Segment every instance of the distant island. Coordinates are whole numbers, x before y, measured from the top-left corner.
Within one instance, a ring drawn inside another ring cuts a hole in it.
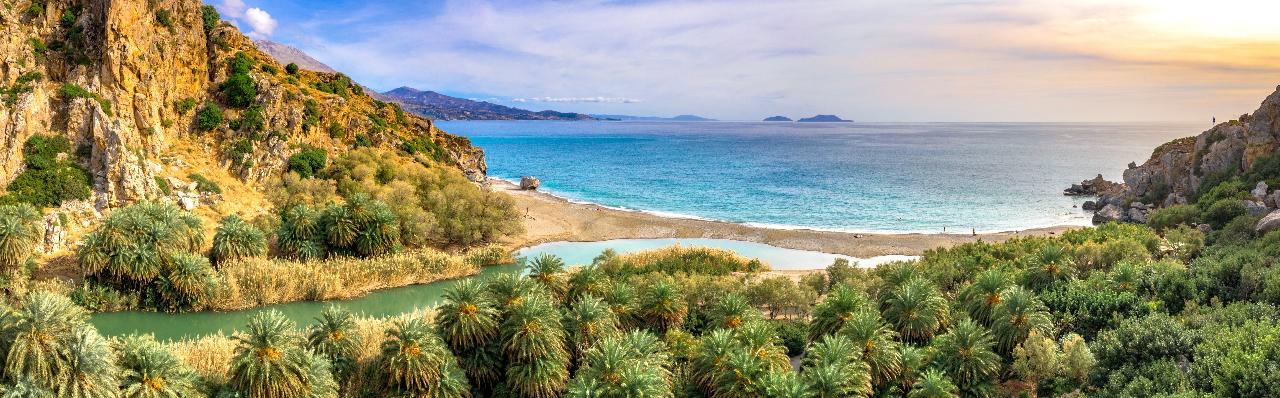
[[[846,120],[839,117],[835,115],[820,115],[822,114],[811,117],[798,119],[797,122],[854,122],[851,120]]]
[[[790,118],[785,116],[772,116],[764,119],[763,120],[763,121],[768,122],[790,122],[794,120]]]
[[[601,120],[622,121],[715,121],[717,120],[694,115],[680,115],[673,117],[641,116],[622,115],[612,114],[591,114],[590,116]]]

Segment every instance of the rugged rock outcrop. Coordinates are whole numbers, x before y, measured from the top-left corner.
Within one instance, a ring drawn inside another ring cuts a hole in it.
[[[1095,196],[1108,193],[1115,193],[1122,192],[1123,186],[1120,184],[1106,180],[1100,173],[1095,178],[1084,180],[1078,184],[1074,184],[1063,191],[1064,195],[1071,196]]]
[[[522,190],[537,190],[540,186],[540,181],[538,178],[531,176],[522,176],[519,185]]]
[[[486,172],[482,151],[465,138],[444,133],[430,121],[401,111],[396,106],[371,99],[343,75],[302,70],[291,74],[230,24],[218,23],[206,28],[199,0],[108,1],[46,0],[38,2],[20,1],[0,9],[0,98],[0,186],[6,185],[23,170],[22,144],[33,135],[64,135],[80,148],[78,161],[92,173],[96,207],[105,208],[158,196],[162,156],[216,156],[222,165],[249,183],[259,183],[286,170],[286,159],[305,145],[326,148],[331,154],[358,145],[400,147],[411,141],[444,164],[455,165],[478,182]],[[257,93],[248,107],[225,107],[224,122],[209,130],[197,128],[196,115],[202,104],[226,103],[218,87],[230,77],[229,61],[242,53],[254,62],[248,74]],[[180,141],[208,149],[209,153],[171,153]],[[260,123],[247,126],[252,111],[262,116]]]
[[[1188,203],[1188,198],[1194,197],[1204,180],[1210,178],[1249,171],[1258,160],[1275,152],[1280,144],[1280,86],[1276,91],[1267,97],[1253,113],[1242,115],[1237,119],[1219,124],[1196,136],[1173,140],[1156,148],[1149,159],[1140,165],[1131,163],[1123,175],[1123,184],[1112,188],[1107,192],[1093,192],[1101,197],[1097,206],[1099,214],[1107,210],[1107,204],[1114,204],[1122,208],[1126,202],[1138,201],[1163,206]],[[1251,191],[1256,200],[1245,204],[1251,213],[1256,214],[1280,205],[1276,200],[1277,191],[1269,192],[1265,183],[1261,183]],[[1078,192],[1089,195],[1083,183],[1067,189],[1066,193]],[[1093,220],[1111,220],[1115,212],[1108,211],[1107,216],[1095,216]],[[1132,217],[1121,217],[1125,221],[1138,221]]]

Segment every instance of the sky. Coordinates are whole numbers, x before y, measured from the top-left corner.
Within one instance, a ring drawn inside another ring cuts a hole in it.
[[[207,0],[248,35],[291,45],[378,91],[404,86],[535,110],[662,116],[693,114],[725,120],[758,120],[775,114],[795,118],[829,113],[860,121],[1202,121],[1230,119],[1253,110],[1280,82],[1280,1],[1266,0],[1024,0],[768,1],[746,0],[664,1],[529,1]]]

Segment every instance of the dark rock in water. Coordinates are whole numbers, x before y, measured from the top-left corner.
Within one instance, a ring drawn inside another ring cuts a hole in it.
[[[1099,208],[1097,204],[1093,201],[1085,201],[1081,206],[1082,211],[1083,210],[1090,211],[1096,210]]]
[[[1101,195],[1107,193],[1115,193],[1123,189],[1122,185],[1104,179],[1100,173],[1095,178],[1085,180],[1077,184],[1073,184],[1068,188],[1064,190],[1063,194],[1069,196],[1082,196]]]
[[[763,119],[763,121],[768,122],[788,122],[793,121],[793,120],[785,116],[773,116]]]
[[[802,118],[796,121],[801,122],[853,122],[852,120],[848,120],[842,119],[835,115],[817,115],[807,118]]]
[[[540,181],[538,178],[531,176],[522,176],[520,182],[520,188],[523,190],[537,190],[540,186]]]
[[[1092,219],[1092,223],[1096,225],[1108,222],[1119,221],[1125,221],[1125,214],[1121,207],[1114,204],[1108,204],[1104,207],[1095,213]]]

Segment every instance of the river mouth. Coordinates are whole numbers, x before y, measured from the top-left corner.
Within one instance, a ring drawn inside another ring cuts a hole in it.
[[[432,283],[380,290],[359,298],[324,302],[306,301],[270,305],[241,311],[221,312],[199,312],[176,314],[136,311],[96,313],[91,316],[91,322],[103,336],[117,336],[131,334],[152,334],[159,340],[175,340],[212,335],[228,335],[235,330],[242,329],[251,317],[264,311],[277,310],[299,325],[310,325],[319,313],[331,304],[337,304],[357,314],[374,317],[392,316],[436,306],[445,290],[457,280],[447,280]],[[864,267],[874,266],[884,262],[915,259],[915,256],[883,256],[863,260],[841,255],[776,247],[758,243],[732,240],[699,239],[624,239],[594,242],[553,242],[525,248],[515,252],[518,257],[531,257],[546,253],[558,255],[571,265],[588,264],[605,249],[613,249],[621,254],[657,249],[678,244],[685,247],[708,247],[730,250],[749,258],[757,258],[769,264],[775,270],[821,269],[838,258],[848,259]],[[523,267],[519,264],[484,267],[478,274],[467,277],[483,279],[506,273],[522,272]]]

